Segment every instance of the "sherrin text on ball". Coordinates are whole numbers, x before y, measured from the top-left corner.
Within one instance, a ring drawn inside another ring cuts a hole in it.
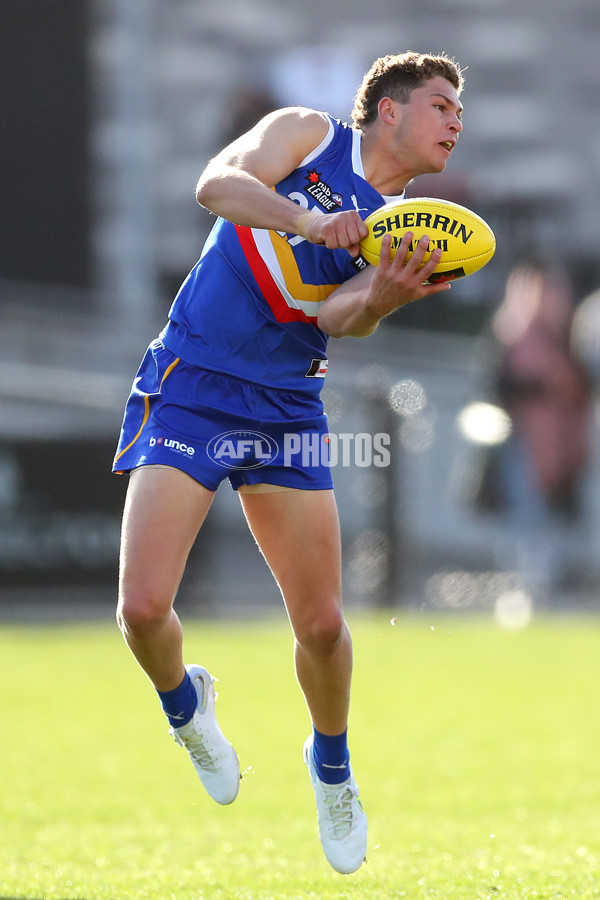
[[[408,261],[421,237],[429,236],[429,246],[423,262],[429,259],[431,252],[437,248],[442,249],[442,258],[435,271],[429,278],[429,282],[450,281],[465,277],[477,271],[489,262],[495,252],[496,240],[492,229],[482,218],[472,211],[456,203],[436,198],[419,197],[388,203],[369,215],[365,221],[370,233],[361,243],[361,254],[372,265],[379,265],[383,237],[389,234],[391,238],[390,257],[394,256],[405,234],[410,231],[413,236],[406,255]]]

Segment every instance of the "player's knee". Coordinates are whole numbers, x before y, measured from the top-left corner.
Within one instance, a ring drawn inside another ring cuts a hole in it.
[[[160,597],[154,596],[150,593],[146,593],[135,591],[123,591],[120,596],[117,611],[117,622],[122,632],[142,636],[149,634],[161,627],[170,615],[171,604]]]
[[[295,637],[299,644],[308,651],[323,656],[327,656],[335,652],[341,641],[345,632],[345,623],[340,609],[333,609],[326,612],[322,612],[314,618],[303,623],[295,629]]]

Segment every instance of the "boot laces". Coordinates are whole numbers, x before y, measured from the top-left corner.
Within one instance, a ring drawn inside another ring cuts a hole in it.
[[[186,748],[191,758],[204,770],[215,773],[219,768],[210,748],[204,744],[202,734],[196,733],[192,739],[185,740],[173,730],[172,735],[176,743]]]
[[[334,794],[327,800],[327,805],[329,813],[331,831],[336,839],[341,839],[347,836],[350,832],[352,828],[352,822],[354,810],[354,804],[358,796],[358,792],[346,783]]]

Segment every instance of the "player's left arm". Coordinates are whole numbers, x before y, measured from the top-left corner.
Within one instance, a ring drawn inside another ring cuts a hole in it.
[[[425,284],[440,262],[441,250],[434,250],[428,262],[423,265],[423,260],[429,244],[429,237],[423,236],[407,262],[406,255],[414,236],[409,232],[403,238],[394,257],[390,259],[391,236],[387,235],[382,241],[380,262],[377,267],[369,266],[335,290],[321,305],[318,315],[318,327],[333,337],[355,336],[364,337],[374,332],[382,319],[407,303],[433,295],[449,289],[451,285],[447,283]]]

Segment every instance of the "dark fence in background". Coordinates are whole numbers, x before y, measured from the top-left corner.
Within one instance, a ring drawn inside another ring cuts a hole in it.
[[[0,273],[4,278],[85,287],[91,284],[91,205],[92,171],[89,147],[90,112],[88,58],[89,3],[83,0],[0,0],[1,41],[0,60],[2,155],[0,170]]]
[[[6,588],[23,587],[41,588],[110,585],[116,585],[120,521],[126,481],[110,474],[114,444],[111,440],[72,440],[4,441],[0,447],[0,584]]]

